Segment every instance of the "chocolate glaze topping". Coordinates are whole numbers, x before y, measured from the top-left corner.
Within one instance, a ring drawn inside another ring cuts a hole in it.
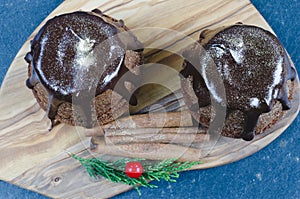
[[[61,15],[49,20],[41,29],[31,42],[31,51],[26,55],[25,60],[31,65],[31,75],[26,82],[27,87],[31,89],[39,82],[43,85],[48,92],[49,97],[47,113],[53,124],[59,105],[64,102],[74,102],[74,97],[80,105],[86,116],[87,127],[92,127],[91,120],[92,99],[108,89],[113,89],[120,77],[128,71],[124,64],[126,50],[141,50],[142,46],[130,32],[127,32],[123,21],[118,21],[103,14],[98,9],[91,12],[77,12]],[[136,100],[133,95],[131,103],[136,105]],[[119,93],[126,92],[124,86]],[[122,32],[122,39],[117,35]]]
[[[254,136],[254,130],[260,115],[270,111],[277,100],[281,102],[283,110],[290,109],[291,104],[289,100],[286,85],[287,80],[294,80],[295,76],[295,69],[291,66],[285,50],[275,36],[269,32],[258,27],[238,24],[222,28],[215,31],[211,31],[207,30],[202,33],[199,41],[208,54],[212,59],[221,78],[225,87],[226,99],[218,94],[218,89],[214,89],[214,84],[217,85],[217,81],[204,79],[202,73],[210,73],[206,69],[211,67],[204,67],[205,63],[210,64],[207,62],[202,62],[202,67],[197,69],[190,63],[185,60],[184,68],[180,73],[185,77],[193,76],[193,89],[198,98],[200,108],[208,104],[207,100],[211,99],[219,103],[226,104],[227,112],[234,110],[239,110],[243,112],[246,118],[242,138],[245,140],[252,140]],[[194,53],[189,51],[184,54]],[[199,55],[200,60],[204,58]]]

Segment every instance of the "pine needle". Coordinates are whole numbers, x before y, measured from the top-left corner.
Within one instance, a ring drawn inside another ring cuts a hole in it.
[[[163,160],[159,162],[148,161],[144,159],[131,159],[127,158],[119,159],[113,162],[110,162],[96,158],[90,158],[86,159],[78,156],[69,152],[68,153],[69,155],[80,162],[87,171],[90,176],[96,179],[103,177],[113,182],[118,183],[122,183],[133,186],[140,196],[141,194],[139,187],[140,186],[151,188],[157,188],[156,185],[149,184],[149,181],[153,180],[160,181],[161,179],[170,182],[176,182],[175,178],[179,178],[179,174],[178,172],[186,170],[196,165],[201,164],[201,161],[189,162],[176,162],[177,159],[171,159]],[[126,163],[133,161],[138,161],[142,163],[144,170],[143,174],[138,178],[131,178],[126,175],[125,170]]]

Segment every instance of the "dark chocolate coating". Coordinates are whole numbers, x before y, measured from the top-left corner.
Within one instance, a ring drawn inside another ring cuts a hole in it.
[[[53,124],[59,105],[64,102],[78,103],[86,114],[87,127],[91,127],[92,107],[92,99],[108,89],[113,89],[119,78],[129,70],[124,65],[125,54],[126,50],[140,50],[142,46],[130,32],[123,34],[121,39],[117,34],[127,30],[123,22],[108,17],[97,10],[93,12],[77,12],[60,15],[49,20],[40,30],[31,43],[31,51],[26,55],[25,60],[31,65],[31,75],[26,82],[27,87],[32,89],[36,83],[40,82],[48,92],[49,98],[47,113]],[[128,92],[124,87],[120,93]],[[131,102],[136,103],[135,97]],[[127,93],[126,96],[131,96]]]
[[[211,37],[202,44],[207,53],[198,54],[202,65],[196,70],[194,66],[186,61],[186,65],[181,72],[184,77],[193,76],[193,88],[199,100],[199,107],[204,106],[200,102],[207,98],[207,92],[202,92],[207,90],[210,94],[211,100],[215,100],[218,103],[226,104],[227,111],[236,110],[242,111],[245,115],[245,121],[244,132],[242,136],[244,140],[252,140],[255,134],[254,130],[260,115],[270,111],[278,99],[281,103],[284,111],[290,108],[290,104],[286,87],[286,81],[295,79],[295,69],[291,67],[290,63],[285,50],[277,38],[269,32],[259,27],[238,24],[229,27],[225,27],[216,32],[210,31],[205,31],[201,36],[199,42],[209,36]],[[212,67],[205,67],[205,64],[211,64],[208,62],[204,62],[202,55],[211,57],[222,80],[225,88],[226,98],[220,97],[218,90],[209,85],[217,85],[217,80],[211,79],[206,79],[203,75],[211,72],[205,70]],[[213,36],[208,34],[213,32]]]

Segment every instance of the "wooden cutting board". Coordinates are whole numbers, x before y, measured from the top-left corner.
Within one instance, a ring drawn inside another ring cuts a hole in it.
[[[98,8],[107,14],[117,19],[123,19],[130,29],[153,27],[163,28],[181,33],[174,37],[169,37],[162,32],[161,35],[152,35],[146,32],[137,35],[142,42],[150,46],[154,44],[159,47],[160,38],[169,38],[162,41],[168,46],[172,46],[179,51],[182,47],[180,43],[180,37],[189,36],[194,39],[198,38],[200,32],[205,29],[241,22],[256,25],[272,31],[259,13],[248,0],[192,0],[188,1],[180,0],[113,0],[96,0],[92,1],[72,0],[65,0],[58,8],[53,11],[27,40],[16,56],[3,82],[0,93],[0,160],[0,179],[39,193],[55,198],[85,198],[89,197],[100,198],[110,197],[131,189],[130,186],[112,183],[104,179],[95,180],[91,179],[78,162],[68,156],[65,150],[84,156],[89,156],[89,138],[84,137],[81,133],[84,129],[61,124],[57,126],[50,132],[48,131],[49,123],[44,111],[39,107],[30,90],[25,87],[25,81],[27,77],[27,65],[23,58],[30,48],[29,42],[34,36],[39,28],[49,19],[60,14],[79,10],[88,11]],[[204,163],[193,168],[198,169],[213,167],[239,160],[252,154],[267,145],[282,133],[298,114],[299,108],[299,86],[297,78],[296,87],[297,91],[293,100],[294,106],[275,127],[269,130],[274,133],[256,137],[252,142],[226,138],[221,138],[209,154],[201,159]],[[166,95],[168,93],[157,89],[152,89],[140,96],[143,102],[135,111],[137,111],[145,106]],[[175,68],[182,62],[179,58],[149,51],[148,54],[154,54],[149,59],[153,62],[167,63]],[[179,89],[179,84],[174,82],[174,78],[163,72],[159,77],[166,79],[165,84],[175,89]]]

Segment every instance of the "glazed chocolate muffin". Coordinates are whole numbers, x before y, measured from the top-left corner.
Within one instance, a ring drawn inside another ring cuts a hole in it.
[[[277,38],[271,33],[261,28],[248,25],[237,24],[231,26],[223,27],[213,30],[205,30],[200,35],[199,41],[190,47],[184,54],[185,60],[183,65],[183,69],[180,73],[182,76],[182,88],[184,95],[184,99],[196,121],[203,125],[207,125],[211,119],[208,115],[214,115],[207,112],[212,113],[212,103],[218,106],[226,108],[226,120],[222,131],[222,135],[247,140],[252,140],[255,134],[261,133],[270,125],[276,122],[282,114],[282,110],[286,110],[290,109],[291,104],[289,100],[292,96],[293,84],[296,74],[295,70],[291,65],[285,50]]]
[[[62,122],[74,125],[78,125],[90,128],[94,126],[99,122],[100,125],[104,124],[113,120],[124,113],[127,109],[128,101],[132,106],[137,103],[136,98],[130,92],[130,79],[135,77],[139,72],[138,67],[142,61],[142,45],[132,33],[127,28],[122,20],[117,20],[105,15],[98,10],[90,12],[75,12],[61,15],[48,20],[31,42],[31,51],[26,55],[25,60],[29,63],[28,68],[28,73],[29,77],[26,83],[27,87],[33,90],[34,95],[40,105],[47,113],[48,117],[51,121],[51,128],[58,122]],[[112,105],[112,96],[114,96],[114,102]],[[126,78],[121,77],[126,73]]]

